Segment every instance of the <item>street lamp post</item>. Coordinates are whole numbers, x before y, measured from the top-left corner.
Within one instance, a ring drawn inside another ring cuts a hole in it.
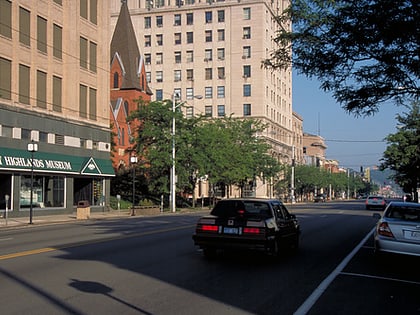
[[[31,179],[30,198],[30,219],[29,224],[33,224],[33,193],[34,173],[34,153],[38,151],[38,144],[36,143],[32,140],[32,142],[27,145],[27,149],[31,154]]]
[[[137,156],[130,156],[130,161],[132,172],[132,201],[131,216],[134,216],[135,214],[134,206],[135,204],[135,165],[137,162],[138,161]]]
[[[176,121],[175,116],[176,108],[183,105],[185,103],[183,102],[179,103],[181,104],[176,104],[176,100],[179,94],[173,93],[172,98],[172,112],[173,116],[172,121],[172,163],[170,181],[170,207],[172,212],[176,212],[176,181],[177,183],[176,176],[175,162],[176,154],[175,152],[176,150],[175,136],[176,132],[176,125],[175,127]],[[202,99],[202,95],[194,95],[193,97],[197,99]]]

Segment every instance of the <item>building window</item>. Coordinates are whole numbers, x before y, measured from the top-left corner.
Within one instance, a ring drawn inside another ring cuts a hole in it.
[[[79,116],[83,118],[87,118],[87,101],[88,87],[84,85],[80,85],[79,88]]]
[[[163,27],[163,16],[156,16],[156,26],[159,27]]]
[[[36,90],[37,88],[36,103],[37,107],[43,108],[47,108],[47,94],[46,96],[47,90],[47,85],[46,87],[47,81],[47,74],[44,72],[38,70],[37,73],[37,78],[36,85],[37,83]]]
[[[97,90],[92,88],[89,88],[89,118],[92,120],[96,120],[97,118]]]
[[[205,52],[205,57],[204,61],[211,61],[212,59],[212,49],[206,49]]]
[[[177,82],[181,81],[181,70],[174,70],[174,81]]]
[[[244,60],[246,58],[251,58],[251,46],[244,46],[243,49],[243,56]]]
[[[221,23],[225,22],[225,11],[223,10],[219,10],[217,11],[218,17],[218,22]]]
[[[212,87],[205,87],[205,97],[206,99],[210,99],[213,98],[213,92]]]
[[[225,86],[217,86],[217,98],[225,98]]]
[[[194,98],[194,92],[193,88],[187,88],[186,91],[186,99],[189,100],[193,100]]]
[[[181,33],[175,33],[174,36],[174,44],[176,45],[180,45],[181,43]]]
[[[88,40],[82,37],[80,37],[80,67],[87,69],[88,65]]]
[[[163,44],[163,35],[161,34],[157,34],[156,37],[156,41],[158,46],[162,46]]]
[[[24,65],[20,64],[19,67],[19,102],[23,104],[30,104],[30,68]]]
[[[156,82],[160,83],[163,82],[163,71],[156,71]]]
[[[251,76],[251,66],[249,65],[244,65],[243,68],[243,76],[246,78]]]
[[[176,26],[180,26],[181,24],[181,14],[175,14],[174,17],[174,25]]]
[[[144,38],[145,47],[150,47],[151,45],[151,35],[145,35]]]
[[[3,99],[11,100],[11,61],[0,57],[0,98]]]
[[[146,29],[150,29],[151,27],[151,17],[149,16],[147,17],[145,17],[144,20],[144,28]]]
[[[182,60],[181,56],[182,56],[180,51],[176,51],[178,52],[175,52],[175,63],[179,64],[179,62],[180,64]]]
[[[53,26],[53,56],[61,60],[62,58],[62,28],[59,26],[55,24]]]
[[[194,114],[194,108],[192,106],[188,106],[187,108],[186,106],[186,118],[192,118]]]
[[[80,16],[85,19],[89,18],[88,17],[88,0],[80,0]]]
[[[146,81],[147,83],[151,83],[151,72],[146,72]]]
[[[62,110],[62,80],[60,77],[54,76],[53,77],[53,96],[52,101],[53,111],[57,112],[61,112]]]
[[[218,113],[218,117],[224,117],[225,115],[225,106],[223,105],[218,105],[217,107]]]
[[[146,65],[150,65],[151,63],[151,54],[146,54],[144,55],[145,59],[145,63]]]
[[[192,81],[193,81],[194,77],[194,74],[193,69],[187,69],[186,72],[187,80]]]
[[[243,30],[243,39],[250,39],[251,37],[251,28],[249,27],[244,27]]]
[[[19,42],[27,46],[30,46],[30,11],[27,10],[21,7],[19,9]]]
[[[89,70],[96,73],[97,69],[97,47],[96,43],[92,42],[90,42],[89,45]]]
[[[180,101],[182,98],[181,89],[179,88],[175,88],[173,93],[175,96],[176,101]]]
[[[22,175],[20,179],[20,190],[19,207],[22,209],[31,207],[30,191],[32,186],[33,197],[32,202],[33,207],[38,208],[48,208],[52,207],[57,208],[64,208],[65,183],[64,176],[36,176],[32,177],[29,175]]]
[[[243,104],[243,115],[246,116],[251,116],[251,104]]]
[[[251,8],[247,7],[249,8],[243,8],[243,16],[244,20],[250,20],[251,18]]]
[[[187,44],[192,44],[193,42],[193,32],[188,32],[186,33],[187,37]]]
[[[37,18],[37,48],[40,52],[47,53],[47,20],[39,16]]]
[[[189,25],[193,25],[193,13],[187,13],[186,16],[186,24]]]
[[[7,0],[4,0],[0,1],[0,35],[4,36],[8,38],[12,38],[12,31],[11,33],[12,27],[12,6],[11,1]]]
[[[212,106],[205,106],[205,116],[207,117],[211,117],[213,116],[212,111]]]
[[[220,29],[217,31],[218,35],[218,41],[224,41],[225,39],[225,31],[224,29]]]
[[[89,21],[96,25],[97,23],[97,0],[80,0],[80,16],[85,19],[89,19]]]
[[[225,68],[223,67],[219,67],[217,68],[218,74],[218,79],[225,79]]]
[[[219,60],[224,60],[225,58],[225,49],[223,48],[218,48],[217,51],[217,55]]]
[[[194,55],[193,51],[186,51],[186,61],[189,62],[193,62],[194,60]]]
[[[212,42],[212,31],[210,30],[206,30],[205,33],[205,42]]]
[[[161,89],[157,89],[156,92],[156,101],[162,101],[163,99],[163,90]]]
[[[205,14],[205,23],[212,23],[212,12],[210,11],[206,11]]]
[[[251,96],[251,85],[249,84],[244,84],[243,87],[243,96],[246,97]]]
[[[156,53],[156,64],[162,64],[163,62],[163,53]]]
[[[156,8],[163,7],[165,5],[165,1],[163,0],[155,0]]]
[[[24,140],[30,140],[28,141],[32,140],[31,137],[31,130],[23,128],[21,130],[21,139]]]
[[[212,80],[212,68],[206,68],[205,71],[205,80]]]

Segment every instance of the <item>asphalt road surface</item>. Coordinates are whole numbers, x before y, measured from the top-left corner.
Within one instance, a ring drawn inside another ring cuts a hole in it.
[[[278,260],[262,254],[248,253],[225,253],[214,260],[206,260],[193,244],[191,237],[199,214],[180,214],[151,217],[134,217],[44,226],[34,226],[18,229],[0,231],[0,314],[222,314],[420,314],[420,258],[390,257],[380,261],[374,259],[371,233],[375,223],[371,211],[366,211],[362,201],[294,205],[288,208],[297,215],[302,228],[301,247],[297,254],[289,254]]]

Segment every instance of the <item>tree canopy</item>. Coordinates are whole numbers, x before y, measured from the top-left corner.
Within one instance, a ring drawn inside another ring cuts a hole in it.
[[[280,45],[263,64],[266,68],[277,69],[286,69],[292,65],[299,73],[320,80],[322,89],[332,94],[345,110],[356,115],[369,115],[378,111],[381,103],[392,100],[399,104],[418,98],[420,93],[419,85],[420,67],[419,53],[420,49],[420,3],[416,0],[362,0],[358,1],[342,0],[292,0],[290,7],[277,18],[281,27],[275,40]],[[289,25],[291,20],[293,28]]]
[[[388,135],[386,139],[388,144],[383,156],[381,167],[382,170],[387,168],[395,171],[393,177],[404,190],[406,192],[415,192],[420,182],[420,106],[419,102],[414,102],[411,107],[406,107],[410,110],[404,114],[397,115],[398,127],[398,131],[394,134]]]

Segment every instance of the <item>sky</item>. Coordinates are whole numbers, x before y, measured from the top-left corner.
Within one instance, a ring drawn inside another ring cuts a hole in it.
[[[361,166],[373,168],[379,164],[387,145],[385,137],[396,132],[396,114],[406,112],[403,108],[397,106],[391,103],[382,104],[378,113],[373,116],[363,117],[357,117],[346,112],[333,98],[331,94],[325,92],[319,88],[320,82],[316,80],[310,80],[305,77],[294,73],[293,76],[293,110],[303,118],[303,128],[304,132],[317,135],[323,137],[327,146],[326,153],[326,159],[338,160],[340,167],[349,168],[359,171]]]

